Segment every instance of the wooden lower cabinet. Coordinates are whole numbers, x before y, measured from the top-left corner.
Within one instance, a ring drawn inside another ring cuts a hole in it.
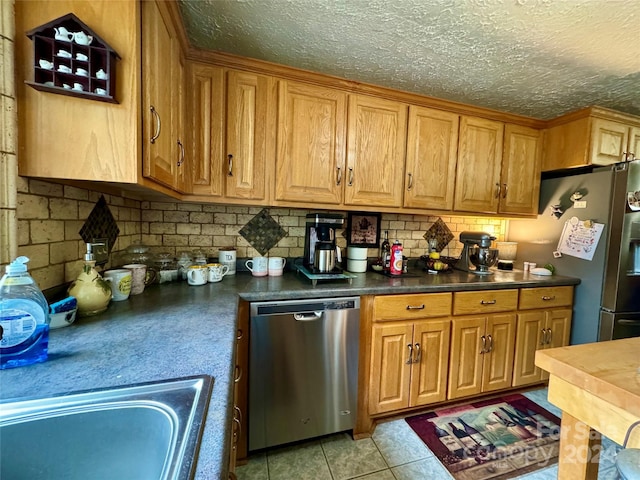
[[[548,373],[535,365],[535,352],[540,349],[552,348],[569,345],[572,315],[572,308],[561,308],[546,310],[536,310],[518,313],[515,357],[514,361],[513,386],[520,386],[538,383],[548,378]]]
[[[448,399],[453,399],[507,388],[511,387],[513,368],[516,316],[515,312],[508,312],[488,315],[475,315],[453,318],[449,375]]]
[[[377,414],[446,400],[446,385],[450,330],[450,320],[445,318],[414,321],[385,323],[376,323],[373,327],[372,350],[369,387],[369,414]]]

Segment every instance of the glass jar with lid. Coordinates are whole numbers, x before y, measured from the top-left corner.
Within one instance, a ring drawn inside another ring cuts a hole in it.
[[[178,276],[179,279],[186,280],[187,278],[187,271],[188,267],[194,263],[193,258],[191,252],[187,251],[178,252],[177,258]]]
[[[178,276],[178,266],[172,254],[167,252],[162,252],[154,255],[153,266],[157,273],[156,277],[159,284],[166,283],[172,281],[177,280]]]

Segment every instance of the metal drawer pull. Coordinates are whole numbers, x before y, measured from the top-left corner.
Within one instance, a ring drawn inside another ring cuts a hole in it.
[[[481,300],[481,305],[493,305],[497,303],[497,300],[493,299],[495,300],[484,301],[486,300]]]
[[[337,167],[337,176],[336,185],[339,186],[341,185],[342,177],[342,170],[340,166]]]
[[[233,176],[233,172],[232,174],[233,168],[233,156],[232,154],[228,154],[228,176],[231,177]]]
[[[155,132],[152,136],[150,140],[150,144],[154,144],[156,140],[159,136],[161,131],[161,120],[158,112],[156,111],[154,105],[150,106],[150,110],[153,116],[155,117],[156,121],[156,127]]]
[[[541,337],[540,344],[541,346],[545,345],[546,341],[546,329],[542,328],[544,329],[541,329]]]
[[[480,353],[482,354],[487,353],[486,348],[486,338],[483,334],[483,336],[481,336],[482,346]]]
[[[547,329],[548,336],[546,342],[546,344],[551,344],[552,342],[552,331],[549,327],[549,329]]]
[[[408,359],[406,362],[406,364],[412,364],[413,348],[412,344],[408,344],[409,354]]]
[[[413,185],[413,175],[410,173],[408,173],[408,183],[407,190],[409,191],[412,189]]]
[[[351,167],[349,167],[349,175],[348,186],[352,186],[353,184],[354,177],[353,168]]]
[[[419,343],[415,343],[414,347],[416,352],[416,357],[413,363],[420,363],[421,359],[421,354],[422,352],[420,348],[420,344]]]
[[[420,304],[422,305],[416,306],[408,305],[406,306],[406,310],[421,310],[425,309],[425,304]]]
[[[293,314],[294,319],[298,321],[313,321],[321,318],[323,313],[322,311],[315,311],[317,312],[303,313],[297,313]]]
[[[504,185],[504,189],[503,191],[502,198],[506,198],[507,196],[508,189],[508,185],[506,183],[502,184]]]
[[[555,300],[555,295],[551,296],[542,296],[542,300],[544,301],[548,301]]]
[[[489,334],[487,337],[488,341],[488,348],[487,353],[488,353],[492,352],[493,348],[493,340],[492,335]]]
[[[183,145],[181,141],[179,140],[178,139],[177,143],[180,149],[180,157],[177,163],[178,168],[179,167],[184,163],[185,155],[185,150]]]

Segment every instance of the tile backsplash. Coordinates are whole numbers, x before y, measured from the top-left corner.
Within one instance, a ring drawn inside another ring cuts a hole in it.
[[[120,253],[130,245],[140,243],[150,246],[152,252],[168,252],[176,255],[179,251],[202,249],[210,256],[216,256],[220,247],[235,246],[239,259],[260,254],[238,232],[262,211],[264,207],[233,206],[176,202],[155,202],[139,201],[112,195],[103,195],[120,231],[112,251],[112,261],[107,267],[116,263]],[[90,190],[33,179],[17,177],[18,255],[26,255],[31,259],[30,270],[42,289],[60,285],[75,279],[81,268],[85,247],[79,232],[102,194]],[[503,241],[508,221],[500,218],[382,214],[381,233],[388,229],[390,240],[401,240],[407,257],[417,257],[427,252],[426,232],[441,218],[455,236],[442,251],[444,255],[459,256],[462,246],[458,241],[459,233],[465,230],[487,231]],[[311,210],[283,208],[268,208],[268,215],[287,233],[268,252],[271,256],[303,257],[306,214]],[[338,246],[346,247],[345,230],[337,232]],[[377,256],[377,249],[373,248],[367,253],[371,257]]]

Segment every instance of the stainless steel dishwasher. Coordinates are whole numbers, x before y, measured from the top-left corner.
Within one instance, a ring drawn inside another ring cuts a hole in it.
[[[349,297],[275,302],[251,303],[249,390],[249,451],[352,429],[356,419],[360,297]]]

